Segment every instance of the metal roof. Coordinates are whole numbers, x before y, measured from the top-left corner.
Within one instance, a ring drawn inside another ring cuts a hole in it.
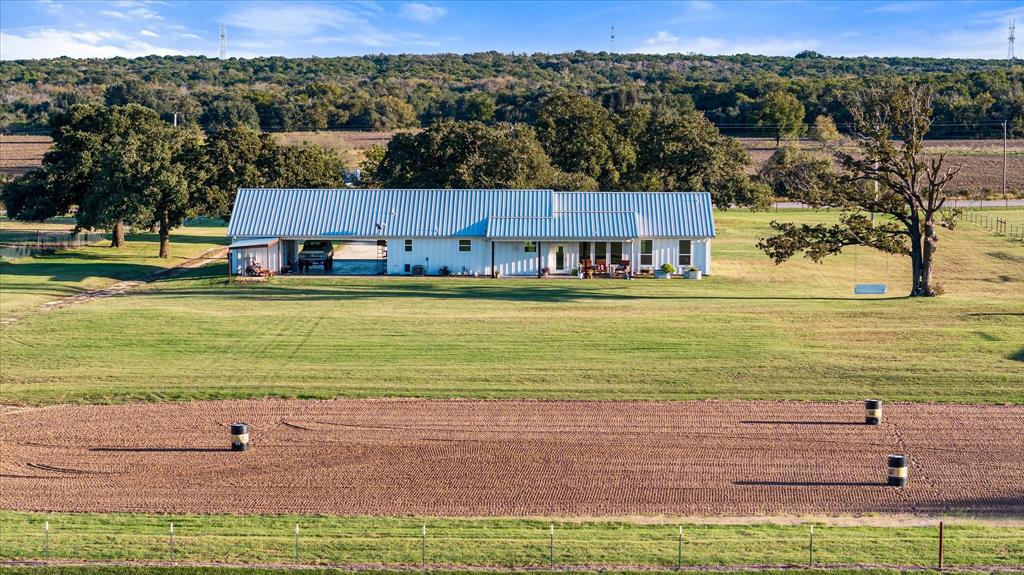
[[[519,238],[532,231],[538,238],[711,237],[715,234],[710,195],[706,193],[660,192],[557,192],[548,190],[350,189],[239,189],[228,231],[233,238],[278,237],[474,237]]]
[[[633,212],[557,212],[548,218],[521,218],[489,217],[486,237],[493,239],[575,239],[580,238],[625,239],[638,237],[637,214]]]
[[[278,242],[280,240],[276,238],[261,238],[241,240],[232,242],[228,247],[228,249],[236,249],[252,247],[257,247],[268,246]]]

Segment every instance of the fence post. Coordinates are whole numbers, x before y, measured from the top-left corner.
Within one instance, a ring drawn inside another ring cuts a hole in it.
[[[679,526],[678,531],[678,537],[677,560],[677,569],[681,570],[682,564],[682,526]]]
[[[549,548],[549,562],[552,566],[554,563],[554,556],[553,552],[554,548],[554,528],[553,523],[550,525]]]
[[[49,560],[49,523],[46,519],[44,527],[44,560],[48,562]]]
[[[814,526],[813,523],[810,527],[809,550],[809,566],[813,566],[814,562]]]
[[[423,524],[422,529],[421,552],[421,563],[424,568],[426,567],[426,526],[427,525]]]
[[[297,564],[300,560],[299,533],[299,526],[297,523],[295,526],[295,560]]]
[[[171,521],[169,531],[169,548],[170,560],[172,563],[175,559],[174,531],[174,525]]]
[[[944,523],[940,520],[939,527],[939,538],[938,569],[941,570],[944,568]]]

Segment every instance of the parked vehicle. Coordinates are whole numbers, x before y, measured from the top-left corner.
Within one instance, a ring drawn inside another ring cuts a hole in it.
[[[306,240],[298,256],[298,267],[300,272],[308,270],[311,266],[322,265],[325,272],[331,271],[333,267],[334,248],[332,242],[325,240]]]

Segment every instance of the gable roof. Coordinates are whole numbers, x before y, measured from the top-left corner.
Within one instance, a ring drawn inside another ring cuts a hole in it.
[[[713,237],[715,233],[710,195],[706,193],[665,192],[558,192],[547,190],[359,189],[268,189],[247,188],[239,190],[227,234],[234,238],[273,237],[470,237],[550,239],[554,238]]]

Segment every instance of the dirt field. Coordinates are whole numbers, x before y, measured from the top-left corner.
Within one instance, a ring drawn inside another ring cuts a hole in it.
[[[0,174],[11,175],[19,175],[41,165],[43,155],[50,149],[51,141],[48,136],[28,136],[6,135],[0,134]]]
[[[0,507],[13,510],[194,512],[465,516],[575,516],[938,513],[1020,516],[1024,511],[1024,407],[905,404],[886,406],[883,426],[862,425],[862,403],[829,404],[766,402],[593,402],[354,400],[322,401],[260,400],[252,401],[57,407],[9,411],[0,418],[3,488],[0,492]],[[910,456],[910,487],[903,489],[885,487],[885,456],[896,451]],[[245,453],[226,451],[231,420],[249,421],[254,449]]]

